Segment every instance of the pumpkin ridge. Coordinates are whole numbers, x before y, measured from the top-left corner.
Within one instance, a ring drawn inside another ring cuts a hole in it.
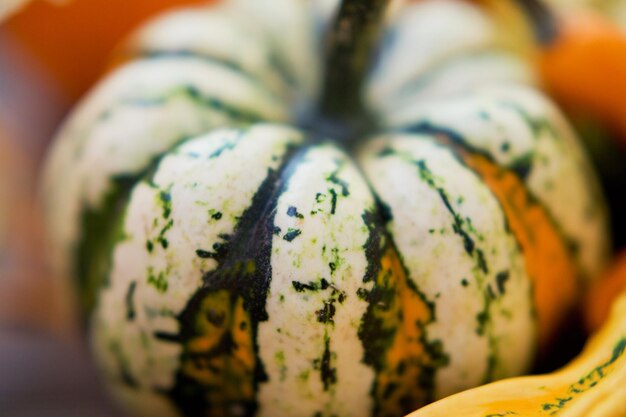
[[[97,304],[97,290],[108,283],[113,253],[112,249],[117,243],[125,238],[123,227],[126,208],[134,187],[143,181],[154,187],[154,176],[161,160],[192,137],[183,137],[168,149],[152,157],[150,162],[140,172],[117,175],[112,179],[113,185],[109,186],[101,204],[98,208],[93,208],[88,205],[84,206],[80,216],[82,232],[77,241],[76,248],[76,279],[80,296],[80,307],[84,318],[83,325],[87,325],[91,315]],[[104,241],[105,246],[94,245],[93,242]],[[101,239],[90,239],[89,236],[96,236]],[[109,252],[108,259],[101,258]],[[96,272],[92,272],[92,268],[97,268]],[[148,241],[148,246],[154,243]],[[93,273],[97,276],[90,277]]]
[[[154,95],[143,92],[138,96],[121,97],[106,106],[95,116],[93,125],[86,132],[82,132],[76,140],[81,141],[76,146],[74,158],[79,158],[88,141],[83,138],[89,138],[90,133],[96,129],[99,123],[106,122],[116,110],[124,106],[135,107],[150,107],[162,105],[178,95],[183,95],[195,104],[213,111],[218,111],[231,118],[233,123],[253,123],[272,119],[265,116],[261,116],[248,109],[239,109],[240,103],[227,103],[225,100],[205,95],[195,86],[188,82],[183,82],[174,87]],[[168,56],[174,62],[194,61],[204,63],[210,62],[216,67],[220,67],[217,61],[194,59],[190,56],[185,60]],[[257,87],[261,86],[244,72],[236,72],[241,75],[245,75],[245,80]],[[267,89],[259,89],[264,93],[277,102],[281,100]],[[163,154],[178,145],[185,138],[181,138],[161,153]],[[197,133],[192,136],[198,136],[203,132]],[[149,58],[142,61],[150,61]],[[133,63],[142,62],[138,60]]]
[[[432,77],[436,76],[438,71],[453,66],[459,62],[465,61],[470,58],[475,59],[483,59],[487,57],[502,55],[513,58],[517,58],[514,53],[504,50],[494,50],[493,45],[482,45],[467,50],[460,53],[455,51],[446,56],[443,56],[423,69],[419,74],[410,80],[400,89],[388,98],[389,102],[394,102],[394,106],[396,105],[400,106],[404,98],[410,98],[412,94],[419,93],[422,88],[430,82]]]
[[[489,349],[489,353],[487,357],[487,366],[483,379],[485,383],[493,380],[498,361],[498,343],[494,331],[491,313],[493,302],[497,297],[491,285],[485,285],[485,276],[489,274],[489,266],[486,261],[484,251],[478,247],[472,235],[474,232],[470,224],[460,216],[450,203],[450,198],[444,188],[437,183],[434,175],[427,165],[425,160],[414,160],[413,158],[391,148],[385,148],[378,154],[379,158],[395,154],[417,168],[421,181],[438,194],[446,210],[453,217],[453,231],[463,242],[463,246],[467,256],[471,258],[474,264],[474,277],[478,285],[482,290],[482,298],[483,308],[476,316],[476,333],[487,338]]]
[[[95,243],[106,240],[104,249],[111,247],[120,239],[112,236],[112,224],[120,225],[123,221],[120,210],[124,207],[134,185],[156,168],[161,158],[189,138],[185,136],[178,139],[167,149],[152,157],[143,170],[126,174],[117,175],[113,180],[114,185],[110,185],[98,208],[94,208],[85,205],[81,213],[81,236],[77,238],[76,249],[77,253],[76,262],[77,280],[80,291],[80,307],[86,322],[96,302],[95,294],[101,283],[106,282],[107,268],[106,264],[111,262],[100,259],[104,254],[105,250],[98,254],[102,247]],[[248,124],[265,119],[249,110],[239,109],[237,105],[230,105],[217,98],[203,96],[197,89],[190,85],[183,85],[152,98],[142,97],[118,100],[97,116],[97,122],[106,122],[111,113],[122,107],[129,107],[158,106],[167,102],[172,96],[183,95],[195,104],[227,115],[235,124],[240,123]],[[77,146],[76,153],[80,155],[85,144]],[[98,240],[91,240],[86,236],[99,236]],[[87,278],[91,274],[98,274],[100,278]],[[95,130],[97,123],[89,129]],[[90,272],[94,267],[97,271]],[[86,132],[83,137],[89,137]],[[116,211],[112,216],[111,211]],[[108,221],[105,217],[111,217]]]
[[[85,313],[82,317],[82,324],[87,325],[90,313],[94,309],[97,302],[97,293],[99,288],[106,284],[112,262],[112,253],[111,249],[120,238],[119,234],[123,228],[123,222],[125,207],[130,195],[132,188],[138,180],[138,176],[135,181],[129,178],[117,180],[98,209],[85,207],[81,214],[81,235],[76,246],[75,269],[76,273],[75,280],[78,290],[80,311]]]
[[[580,277],[587,285],[601,270],[608,253],[606,236],[608,232],[603,201],[595,176],[574,132],[558,109],[544,97],[527,87],[518,85],[507,89],[502,86],[447,98],[439,102],[441,109],[431,109],[424,105],[412,109],[396,109],[401,114],[387,122],[394,131],[411,132],[411,128],[423,133],[445,132],[453,140],[462,143],[473,151],[479,152],[503,166],[517,171],[534,199],[543,204],[559,232],[565,239],[581,271]]]
[[[257,115],[252,110],[241,109],[236,105],[229,104],[217,98],[204,96],[198,89],[190,85],[183,85],[169,91],[155,98],[147,98],[145,97],[120,100],[116,107],[120,105],[142,107],[148,107],[161,105],[167,102],[170,97],[177,95],[182,95],[197,105],[222,112],[229,117],[241,123],[252,123],[264,120],[264,117]],[[107,116],[104,113],[103,117]]]
[[[581,270],[580,263],[576,256],[579,249],[575,240],[568,237],[561,226],[557,222],[555,217],[524,183],[530,170],[528,156],[521,157],[514,161],[510,167],[504,167],[497,163],[493,157],[486,151],[477,148],[464,141],[461,135],[451,129],[433,125],[429,123],[420,123],[420,124],[400,129],[400,131],[411,133],[421,133],[433,135],[440,144],[447,148],[451,149],[457,160],[465,166],[476,172],[459,154],[462,153],[476,157],[483,158],[487,163],[492,164],[499,169],[511,173],[517,177],[522,187],[526,189],[528,204],[537,205],[541,207],[556,234],[558,234],[577,269]],[[543,129],[548,127],[529,121],[529,125],[534,129]],[[581,273],[577,273],[576,282],[582,282]],[[515,106],[508,106],[511,107],[523,114],[521,110]],[[510,227],[507,215],[507,222],[506,226],[509,231]],[[526,228],[530,234],[530,228]]]
[[[153,18],[133,33],[125,46],[119,49],[115,55],[112,67],[134,59],[160,55],[194,56],[214,61],[238,72],[245,74],[263,87],[287,95],[289,89],[299,89],[298,82],[293,70],[285,60],[275,34],[257,15],[256,7],[234,2],[219,2],[211,5],[188,5]],[[229,41],[222,37],[234,36],[234,41]],[[248,51],[252,52],[252,57],[247,56]]]
[[[409,273],[385,225],[392,213],[379,199],[376,208],[361,215],[369,230],[369,237],[364,246],[368,262],[364,283],[373,281],[374,285],[371,290],[361,289],[358,295],[370,303],[359,327],[359,336],[362,340],[365,354],[363,361],[374,368],[376,374],[369,394],[374,398],[374,407],[372,415],[377,417],[403,415],[434,400],[435,379],[436,369],[449,363],[440,340],[428,341],[426,326],[435,320],[435,303],[429,300],[409,278]]]
[[[458,157],[459,161],[478,175],[492,192],[501,206],[508,226],[523,251],[527,270],[533,284],[535,307],[538,318],[538,329],[542,348],[548,343],[552,334],[576,300],[579,290],[579,269],[567,240],[547,210],[532,194],[526,187],[516,171],[499,166],[486,153],[475,150],[448,131],[430,127],[437,141],[448,148]]]
[[[208,410],[215,416],[236,414],[250,416],[254,415],[258,407],[256,396],[259,383],[267,378],[259,353],[257,338],[258,323],[268,319],[265,309],[265,300],[271,278],[272,237],[275,231],[273,221],[277,202],[295,168],[309,147],[291,145],[285,154],[281,166],[275,170],[269,169],[267,176],[255,194],[251,204],[243,213],[232,235],[224,236],[225,248],[214,257],[218,262],[217,268],[205,274],[203,278],[204,284],[191,298],[178,318],[182,330],[172,337],[183,346],[180,368],[176,376],[175,384],[167,394],[187,416],[202,416]],[[208,320],[215,327],[213,333],[222,333],[220,337],[202,331],[202,320]],[[230,387],[225,392],[222,387]]]
[[[275,96],[276,92],[263,83],[264,79],[260,79],[258,75],[252,73],[234,60],[230,60],[219,57],[203,52],[197,52],[191,49],[160,50],[156,49],[154,50],[141,50],[134,53],[136,59],[150,60],[171,59],[194,59],[221,66],[227,69],[243,76],[253,83],[254,85],[272,95]],[[275,73],[279,75],[280,80],[287,86],[293,86],[295,82],[286,72],[286,70],[281,68],[280,64],[277,59],[272,57],[274,59],[269,59],[270,67]]]
[[[436,377],[436,397],[440,398],[467,387],[477,385],[489,378],[498,378],[523,372],[524,364],[530,363],[535,341],[530,284],[524,269],[523,256],[513,236],[505,229],[504,214],[495,198],[479,176],[460,163],[450,150],[427,135],[401,134],[392,132],[376,138],[363,150],[360,158],[370,180],[379,194],[394,211],[394,219],[388,224],[413,280],[437,306],[437,318],[428,328],[432,339],[441,339],[449,356],[449,365],[438,370]]]
[[[360,282],[368,268],[364,245],[369,234],[360,214],[373,206],[374,202],[367,185],[351,160],[342,149],[332,144],[322,142],[313,146],[299,165],[286,190],[280,197],[275,218],[276,234],[273,241],[272,258],[273,275],[267,303],[270,320],[259,325],[260,352],[270,379],[259,387],[260,416],[287,415],[346,415],[357,414],[370,415],[373,404],[369,392],[376,373],[363,360],[363,347],[357,333],[360,322],[368,303],[358,296],[360,287],[369,288],[373,285]],[[286,398],[284,392],[294,390],[297,394]]]
[[[76,176],[88,167],[77,168],[69,164],[70,159],[79,161],[85,158],[86,149],[93,140],[93,134],[102,126],[109,122],[109,118],[118,110],[126,110],[135,106],[167,106],[169,100],[185,95],[185,100],[190,99],[193,106],[201,106],[212,113],[213,118],[229,118],[229,124],[241,125],[267,118],[252,111],[237,109],[244,106],[236,102],[229,104],[222,99],[212,97],[213,93],[203,94],[188,81],[156,96],[148,91],[140,92],[140,97],[124,97],[128,92],[103,106],[95,113],[88,118],[93,121],[85,127],[80,126],[85,122],[75,115],[64,127],[65,140],[64,157],[69,168],[64,171],[64,180],[71,183],[65,186],[71,190],[81,189],[72,196],[81,199],[81,206],[77,214],[77,232],[68,243],[68,249],[77,254],[69,268],[75,272],[75,279],[81,294],[79,298],[79,307],[86,323],[96,302],[95,294],[99,285],[105,278],[106,261],[96,254],[94,263],[88,261],[92,253],[113,245],[119,240],[110,236],[111,231],[109,227],[114,220],[106,220],[110,215],[107,211],[116,206],[123,207],[132,186],[129,182],[136,182],[157,165],[157,161],[181,143],[198,134],[188,131],[176,132],[166,141],[171,143],[149,156],[137,155],[141,159],[140,168],[127,166],[122,172],[106,173],[106,186],[99,194],[97,203],[86,201],[87,188],[94,188],[81,179],[67,179],[71,175]],[[91,284],[85,275],[91,274],[88,269],[99,269],[93,273],[102,276]],[[215,127],[205,122],[201,131],[208,131]],[[109,239],[107,244],[96,243],[104,239]],[[52,207],[51,210],[62,210],[62,207]],[[112,216],[116,218],[121,214],[118,212]],[[90,243],[91,235],[97,237]],[[86,246],[96,246],[91,249]]]
[[[113,182],[99,207],[95,208],[85,205],[80,215],[82,232],[77,242],[75,250],[77,252],[75,268],[76,272],[76,280],[79,290],[80,307],[84,318],[83,325],[87,325],[91,315],[97,304],[97,291],[103,286],[107,285],[112,264],[113,249],[117,243],[125,238],[124,229],[124,220],[128,202],[135,186],[143,180],[152,183],[152,179],[159,162],[168,152],[163,152],[153,158],[146,168],[135,174],[120,175],[113,178]],[[101,246],[92,242],[103,242],[103,246]],[[99,239],[88,238],[94,236]],[[95,272],[92,268],[96,268]]]

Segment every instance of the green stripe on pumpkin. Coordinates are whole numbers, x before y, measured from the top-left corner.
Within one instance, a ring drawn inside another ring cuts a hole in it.
[[[386,222],[392,215],[390,208],[386,207],[382,210],[376,209],[363,213],[362,217],[369,230],[369,237],[364,247],[368,261],[368,267],[363,282],[374,282],[370,290],[361,289],[358,296],[368,302],[367,313],[362,317],[359,333],[365,352],[364,362],[376,369],[376,376],[370,392],[374,401],[373,417],[390,417],[404,415],[434,400],[435,376],[437,369],[448,364],[448,357],[443,348],[442,341],[428,339],[426,326],[435,321],[435,303],[429,300],[409,278],[409,273],[391,237],[386,230]],[[380,201],[377,206],[383,207]]]
[[[268,320],[264,302],[272,276],[271,263],[271,244],[274,232],[273,218],[278,199],[305,150],[297,150],[292,146],[287,152],[279,169],[269,169],[267,176],[254,196],[250,206],[242,215],[232,235],[223,235],[223,249],[212,256],[218,263],[217,268],[203,275],[203,287],[195,293],[178,317],[181,327],[180,333],[170,337],[183,346],[180,369],[169,395],[186,416],[223,416],[230,415],[253,416],[258,406],[256,398],[257,386],[268,378],[258,354],[257,330],[259,322]]]

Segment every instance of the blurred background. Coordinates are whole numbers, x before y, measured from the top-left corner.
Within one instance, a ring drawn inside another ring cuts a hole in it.
[[[76,331],[72,314],[71,293],[65,282],[56,281],[49,272],[46,264],[41,222],[36,202],[41,163],[50,140],[68,110],[80,97],[109,67],[111,55],[117,46],[139,22],[149,16],[174,6],[202,2],[189,0],[0,0],[0,415],[10,417],[121,416],[99,388],[96,375],[89,362],[87,350]],[[626,210],[626,138],[611,126],[568,101],[566,96],[560,104],[569,112],[582,135],[600,173],[613,215],[616,252],[626,243],[626,218],[619,215]],[[614,22],[617,27],[626,28],[626,1],[551,0],[560,9],[592,8]],[[607,273],[607,285],[595,292],[606,299],[620,286],[626,285],[626,255]],[[581,345],[584,335],[578,322],[573,322],[579,331],[569,332],[573,354]],[[602,318],[602,303],[595,301],[598,310],[596,322]]]

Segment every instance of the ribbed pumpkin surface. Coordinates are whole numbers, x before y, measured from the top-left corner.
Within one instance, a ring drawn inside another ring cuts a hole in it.
[[[59,273],[75,277],[95,353],[112,387],[139,415],[398,416],[455,391],[526,371],[540,340],[546,342],[576,297],[578,281],[594,275],[603,262],[607,247],[602,199],[572,131],[557,110],[533,88],[532,75],[520,59],[499,46],[497,33],[482,12],[461,1],[428,1],[409,5],[391,15],[364,94],[380,128],[352,148],[288,124],[295,124],[313,107],[320,80],[321,38],[334,2],[234,1],[217,6],[173,12],[149,24],[134,37],[128,52],[134,58],[110,74],[80,105],[60,133],[47,168],[45,188],[53,256]]]

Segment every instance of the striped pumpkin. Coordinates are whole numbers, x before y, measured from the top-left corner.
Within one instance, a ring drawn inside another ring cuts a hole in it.
[[[132,40],[127,52],[133,59],[117,68],[86,98],[63,127],[50,156],[44,183],[52,257],[58,272],[75,278],[95,355],[112,389],[137,415],[156,416],[398,416],[453,392],[527,370],[539,343],[548,339],[577,296],[578,286],[601,268],[607,249],[605,216],[595,180],[568,124],[548,100],[535,90],[532,74],[521,59],[500,46],[498,33],[483,12],[464,2],[435,0],[409,4],[387,15],[388,22],[363,95],[379,128],[350,148],[330,138],[296,127],[314,105],[321,80],[321,38],[334,7],[334,1],[235,0],[215,6],[175,11],[148,24]]]

